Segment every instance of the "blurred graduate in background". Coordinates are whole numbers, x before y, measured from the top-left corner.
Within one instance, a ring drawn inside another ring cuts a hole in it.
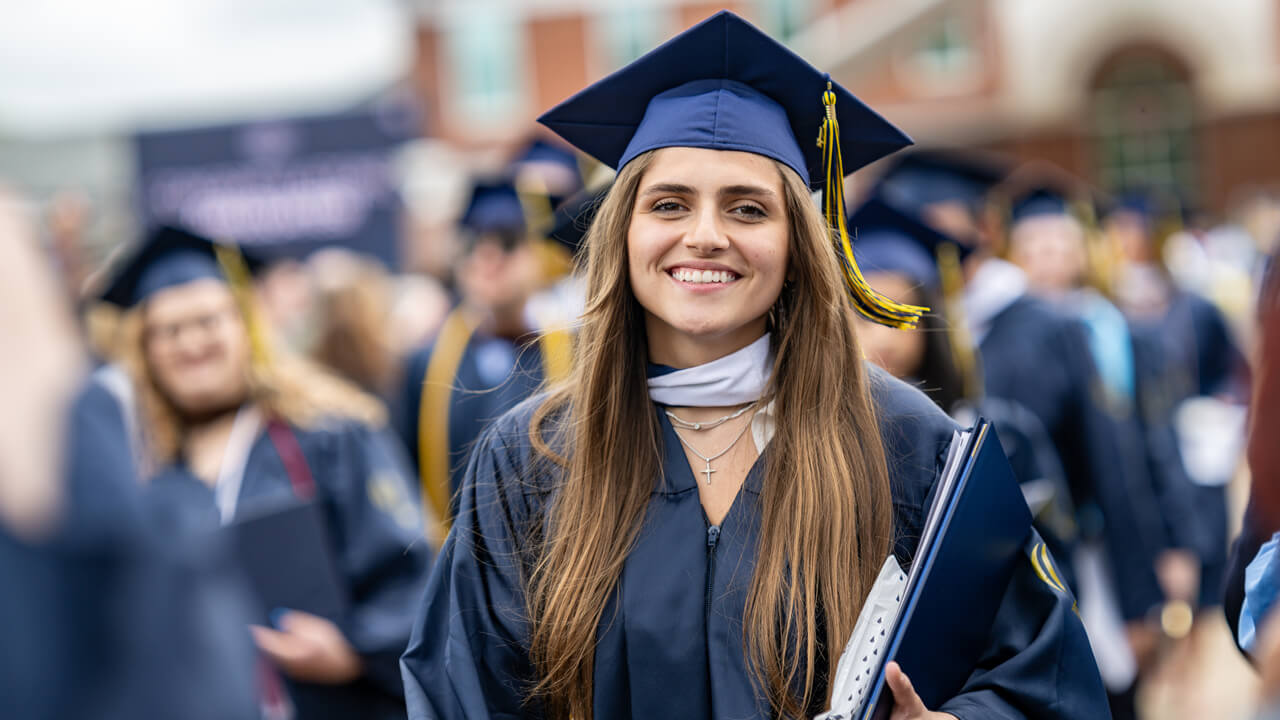
[[[511,179],[505,177],[475,182],[461,224],[465,247],[454,271],[459,300],[433,340],[410,355],[405,372],[397,429],[417,468],[423,503],[443,522],[432,531],[442,541],[469,450],[485,426],[538,389],[546,378],[559,379],[567,373],[570,340],[564,327],[542,325],[529,313],[528,302],[532,295],[549,284],[548,253],[547,243],[530,232],[528,203]],[[552,220],[548,204],[540,222],[544,225]],[[568,270],[568,261],[561,258],[561,273]]]
[[[998,256],[1002,240],[989,201],[992,189],[1009,175],[1006,167],[985,157],[937,150],[912,153],[889,168],[881,179],[880,195],[896,205],[909,209],[938,230],[965,241],[974,248],[961,265],[964,284],[961,305],[967,333],[979,357],[985,395],[1013,401],[1037,416],[1053,442],[1067,479],[1081,541],[1074,558],[1076,580],[1081,586],[1081,610],[1118,709],[1128,705],[1140,665],[1151,663],[1161,632],[1155,618],[1167,601],[1157,575],[1157,559],[1163,540],[1157,503],[1147,474],[1126,474],[1126,454],[1113,420],[1099,403],[1100,382],[1082,322],[1032,295],[1025,272]],[[1115,594],[1097,592],[1110,587]]]
[[[0,703],[8,716],[37,720],[85,717],[116,719],[175,717],[214,720],[252,720],[272,709],[246,625],[250,617],[250,600],[219,546],[161,533],[157,513],[140,485],[120,404],[101,384],[82,384],[81,352],[73,334],[71,317],[11,198],[0,196],[0,294],[4,308],[20,308],[5,325],[10,343],[0,378],[6,403],[0,418],[0,569],[0,630],[5,638],[0,656]]]
[[[963,287],[961,264],[973,250],[887,202],[876,192],[850,215],[849,224],[855,234],[854,251],[868,284],[896,301],[930,308],[917,329],[907,331],[884,327],[859,316],[858,333],[868,358],[898,378],[915,385],[962,424],[971,424],[980,416],[992,421],[999,432],[1002,444],[1035,518],[1037,527],[1056,557],[1071,557],[1077,533],[1071,496],[1055,449],[1039,419],[1015,401],[983,395],[980,362],[967,337],[959,294]],[[1065,583],[1075,589],[1074,576],[1069,567],[1060,568]]]
[[[405,713],[395,661],[412,625],[408,609],[420,592],[432,556],[410,488],[410,472],[398,445],[385,427],[385,412],[378,400],[273,345],[255,303],[248,265],[237,251],[180,229],[161,228],[150,234],[116,270],[103,298],[125,309],[119,356],[133,383],[143,450],[156,470],[148,491],[162,510],[170,537],[205,536],[221,526],[234,527],[280,508],[313,503],[324,526],[322,547],[292,547],[300,540],[286,535],[260,547],[240,548],[239,561],[276,562],[280,576],[292,577],[300,558],[324,558],[334,570],[343,611],[326,618],[291,607],[265,607],[275,628],[253,627],[257,647],[283,674],[299,718],[396,718]]]

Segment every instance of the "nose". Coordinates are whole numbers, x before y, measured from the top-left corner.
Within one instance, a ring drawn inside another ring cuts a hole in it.
[[[684,243],[687,248],[701,255],[712,255],[727,248],[730,245],[721,225],[718,209],[711,204],[707,204],[696,213],[693,225],[685,236]]]

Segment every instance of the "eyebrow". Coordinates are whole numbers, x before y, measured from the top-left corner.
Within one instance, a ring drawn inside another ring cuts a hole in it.
[[[763,186],[746,184],[737,184],[720,188],[718,192],[719,197],[734,196],[755,196],[769,198],[776,198],[777,194],[771,189]],[[657,194],[696,195],[697,191],[693,187],[677,183],[658,183],[644,189],[640,194],[644,195]]]

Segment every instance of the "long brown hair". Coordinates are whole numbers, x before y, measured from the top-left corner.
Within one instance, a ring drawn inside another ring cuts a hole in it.
[[[776,715],[791,718],[805,715],[835,668],[835,654],[851,632],[864,599],[891,544],[892,506],[886,464],[847,298],[826,225],[798,174],[776,163],[782,177],[790,228],[789,277],[771,314],[775,364],[768,395],[773,402],[777,429],[765,468],[759,550],[744,616],[744,642],[755,683],[767,696]],[[623,167],[585,238],[586,308],[577,338],[573,376],[553,391],[535,415],[530,437],[537,451],[563,465],[563,477],[532,563],[527,599],[531,628],[531,657],[538,677],[530,696],[544,704],[552,718],[591,718],[595,638],[604,608],[636,538],[660,467],[660,429],[645,388],[647,348],[643,311],[629,285],[627,238],[637,188],[652,159],[652,151]],[[558,454],[542,436],[543,419],[562,410],[565,451]]]

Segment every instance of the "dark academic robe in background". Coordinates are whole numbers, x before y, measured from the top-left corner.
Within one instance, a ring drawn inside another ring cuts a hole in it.
[[[332,421],[316,429],[292,429],[316,484],[317,497],[323,506],[339,576],[348,593],[348,617],[338,625],[364,662],[364,677],[343,687],[289,682],[289,692],[298,710],[298,720],[318,718],[382,720],[406,716],[397,660],[408,640],[418,602],[433,556],[423,534],[418,509],[409,489],[408,470],[402,453],[391,434],[352,421]],[[152,483],[152,492],[172,510],[170,521],[183,529],[179,534],[206,535],[220,526],[214,491],[181,466],[164,469]],[[297,502],[286,468],[268,434],[262,432],[249,450],[235,517]]]
[[[93,382],[80,395],[70,413],[62,517],[53,535],[35,543],[16,538],[0,527],[0,697],[0,716],[29,720],[179,718],[186,720],[248,720],[260,717],[255,672],[257,657],[246,624],[251,616],[249,601],[222,547],[183,537],[167,537],[155,527],[155,509],[140,489],[124,419],[117,401],[104,387]]]
[[[448,438],[451,497],[455,496],[460,487],[469,451],[484,428],[491,422],[532,394],[542,385],[545,376],[541,348],[538,342],[522,344],[477,332],[471,337],[459,363],[451,392],[448,425]],[[404,387],[395,424],[415,469],[420,467],[419,424],[423,388],[428,367],[435,348],[434,342],[414,353],[407,362]]]
[[[663,433],[663,477],[656,478],[643,530],[625,563],[617,589],[604,610],[595,656],[594,709],[595,718],[769,718],[768,704],[753,685],[742,643],[742,619],[757,548],[764,449],[725,519],[713,530],[701,508],[693,475],[672,427],[655,407]],[[410,645],[402,662],[411,718],[435,720],[542,717],[538,704],[526,705],[524,694],[532,677],[522,579],[526,574],[523,533],[542,524],[555,482],[554,472],[536,469],[526,433],[538,400],[533,398],[488,428],[471,459],[457,518],[429,584]],[[964,720],[1107,717],[1106,699],[1083,628],[1073,609],[1073,599],[1038,578],[1029,559],[1017,567],[992,628],[989,647],[961,693],[939,708]],[[873,367],[872,383],[890,470],[898,559],[907,563],[913,555],[938,472],[956,425],[922,394]],[[821,687],[811,715],[826,708],[826,689]]]
[[[1175,294],[1165,315],[1158,319],[1133,323],[1146,349],[1144,367],[1154,396],[1149,412],[1157,441],[1174,449],[1169,454],[1180,460],[1179,442],[1173,426],[1174,415],[1184,401],[1199,396],[1228,396],[1243,402],[1247,394],[1247,364],[1231,337],[1225,317],[1212,303],[1193,293],[1182,291]],[[1195,509],[1194,522],[1198,529],[1198,550],[1202,560],[1200,604],[1206,606],[1218,605],[1227,568],[1228,518],[1226,486],[1194,484],[1181,467]]]
[[[988,395],[1014,400],[1038,416],[1054,442],[1071,488],[1082,538],[1101,538],[1111,567],[1124,619],[1142,619],[1165,599],[1155,574],[1155,559],[1163,544],[1163,529],[1145,465],[1136,464],[1143,456],[1118,444],[1130,434],[1122,432],[1099,404],[1095,370],[1082,325],[1025,293],[994,316],[980,345],[985,384]]]

